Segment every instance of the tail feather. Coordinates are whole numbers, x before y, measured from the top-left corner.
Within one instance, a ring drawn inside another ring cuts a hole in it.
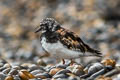
[[[102,57],[102,53],[99,51],[92,48],[87,45],[86,46],[87,52],[89,52],[93,54],[95,56]]]
[[[95,56],[102,57],[102,53],[101,52],[97,50],[91,49],[89,52],[93,53]]]

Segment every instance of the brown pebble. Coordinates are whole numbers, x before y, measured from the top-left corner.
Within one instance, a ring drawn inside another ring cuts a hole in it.
[[[97,80],[112,80],[112,78],[108,77],[101,76],[96,79]]]
[[[37,62],[37,64],[42,66],[46,66],[45,62],[43,60],[39,59]]]
[[[115,67],[116,63],[116,61],[112,59],[105,59],[107,60],[103,60],[101,63],[105,66],[109,66],[109,65],[113,67]]]
[[[22,70],[19,72],[19,76],[23,79],[26,80],[35,78],[35,76],[30,73],[26,70]]]
[[[63,69],[61,68],[54,68],[50,70],[49,74],[53,76],[54,75],[59,71]]]
[[[19,75],[22,80],[29,80],[29,79],[23,72],[19,72]]]
[[[10,75],[6,77],[5,80],[14,80],[13,76]]]

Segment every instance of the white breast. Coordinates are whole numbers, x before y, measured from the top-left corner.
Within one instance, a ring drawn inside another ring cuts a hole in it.
[[[48,43],[47,44],[46,39],[44,36],[41,41],[42,46],[49,54],[50,52],[51,57],[59,58],[63,58],[66,59],[64,58],[68,59],[73,58],[77,58],[84,55],[83,54],[83,53],[75,51],[70,50],[63,46],[59,41],[56,43]]]

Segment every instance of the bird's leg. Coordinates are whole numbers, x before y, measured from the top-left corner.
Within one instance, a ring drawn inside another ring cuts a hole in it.
[[[65,60],[63,59],[62,58],[62,63],[65,64]]]
[[[75,62],[72,58],[70,64],[71,65],[73,65]]]

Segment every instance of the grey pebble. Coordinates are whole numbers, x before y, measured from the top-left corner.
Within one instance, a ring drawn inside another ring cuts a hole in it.
[[[6,63],[6,65],[5,63],[3,67],[10,68],[12,66],[10,64]]]
[[[4,70],[5,69],[7,68],[5,67],[1,67],[0,70],[0,72]]]
[[[89,67],[88,72],[88,74],[92,74],[102,69],[103,69],[104,66],[100,63],[94,63],[93,65]]]
[[[20,67],[18,66],[14,66],[11,68],[18,70],[20,70]]]
[[[63,65],[60,64],[56,65],[56,68],[60,68],[67,69],[65,68],[69,65]]]
[[[2,63],[0,63],[0,67],[1,67],[5,64]]]
[[[56,66],[49,66],[49,65],[44,68],[47,72],[50,72],[51,69],[56,68]]]
[[[17,75],[18,73],[19,72],[15,69],[10,69],[12,70],[8,73],[11,75]]]
[[[11,68],[7,68],[2,71],[4,74],[8,74],[10,72]]]
[[[80,80],[80,78],[76,76],[74,77],[71,76],[67,79],[70,80]]]
[[[35,79],[28,79],[31,80],[43,80],[39,78]]]
[[[6,75],[1,72],[0,73],[0,80],[5,80]]]
[[[36,78],[40,78],[41,76],[45,76],[47,78],[51,78],[51,75],[47,74],[49,73],[43,72],[45,73],[40,73],[35,75]]]
[[[39,66],[33,64],[33,66],[32,64],[29,68],[30,72],[38,69],[45,71],[43,67]]]
[[[31,74],[35,75],[39,73],[43,73],[45,71],[39,70],[34,70],[30,72]]]
[[[68,73],[71,73],[71,71],[66,69],[61,69],[63,70],[58,71],[55,75]]]
[[[59,75],[55,75],[52,77],[56,79],[59,78],[68,78],[68,75],[64,74],[57,74]]]

